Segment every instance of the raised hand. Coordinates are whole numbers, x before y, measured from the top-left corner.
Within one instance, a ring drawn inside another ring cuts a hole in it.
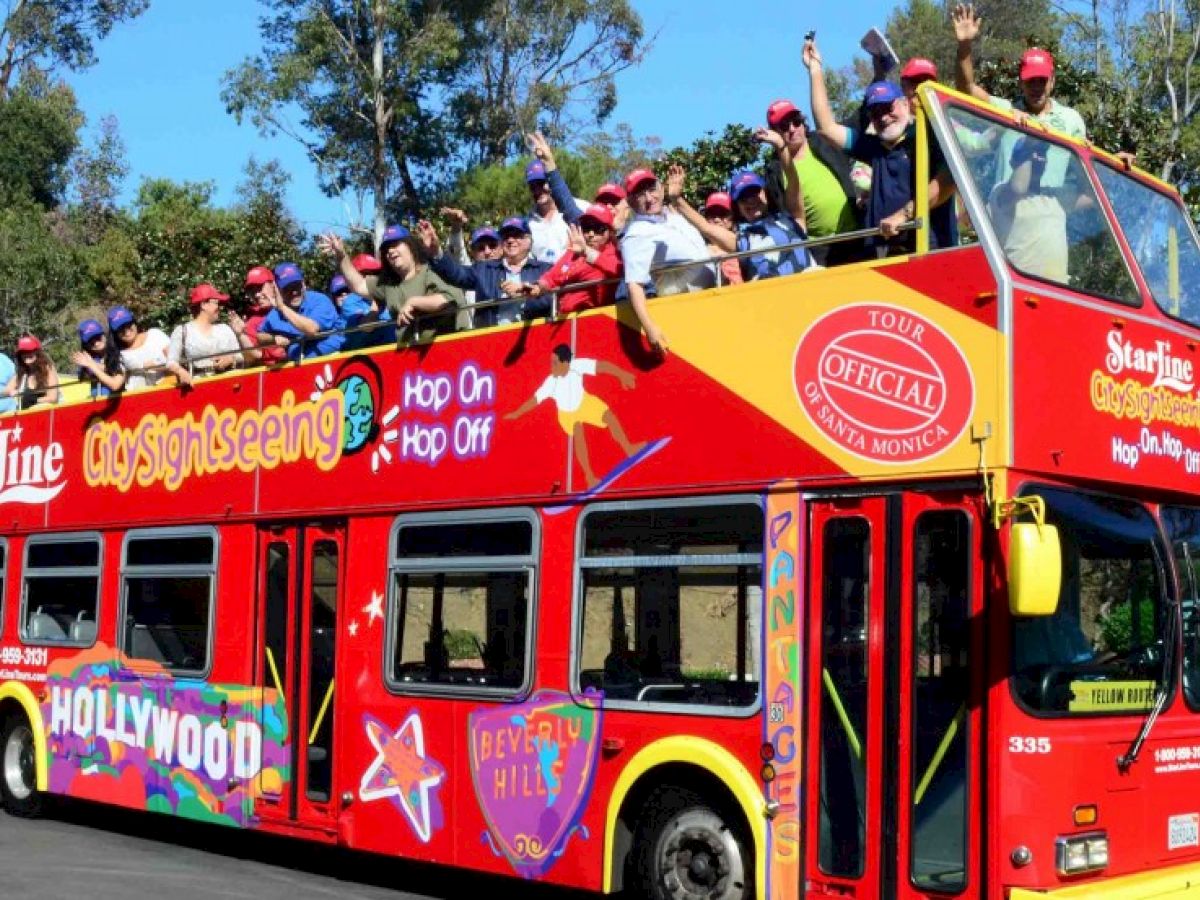
[[[344,244],[341,238],[333,232],[329,232],[322,235],[318,238],[318,245],[322,252],[337,259],[342,258],[345,254]]]
[[[449,207],[442,207],[439,211],[440,216],[453,227],[461,229],[466,227],[470,219],[465,212],[460,209]]]
[[[982,20],[976,13],[973,5],[958,3],[953,11],[952,16],[953,25],[956,38],[959,42],[970,42],[977,38],[981,30]]]
[[[802,61],[806,68],[811,70],[815,64],[818,68],[823,67],[823,60],[819,51],[813,38],[807,38],[804,43],[802,50]]]
[[[773,130],[763,126],[759,126],[753,130],[753,137],[757,142],[770,144],[777,151],[782,150],[784,146],[784,141],[783,136]]]
[[[577,254],[582,255],[586,253],[587,246],[581,229],[576,223],[569,225],[569,248]]]
[[[527,140],[534,156],[545,164],[547,171],[553,171],[556,167],[556,163],[552,148],[543,134],[539,131],[527,135]]]
[[[672,164],[668,169],[666,184],[665,186],[667,199],[672,200],[682,195],[683,190],[686,179],[686,171],[680,164]]]
[[[436,230],[428,220],[420,220],[417,225],[417,234],[423,248],[428,258],[434,259],[441,255],[440,241]]]

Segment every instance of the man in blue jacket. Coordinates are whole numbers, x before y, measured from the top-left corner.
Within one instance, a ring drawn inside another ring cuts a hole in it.
[[[501,258],[477,261],[466,267],[442,251],[437,232],[427,220],[418,224],[418,235],[434,272],[451,285],[476,292],[476,303],[513,298],[508,302],[474,310],[474,327],[484,327],[546,316],[551,312],[551,300],[549,296],[525,299],[520,294],[522,284],[534,284],[551,268],[550,264],[536,259],[531,254],[532,241],[528,225],[522,217],[510,217],[500,225]]]

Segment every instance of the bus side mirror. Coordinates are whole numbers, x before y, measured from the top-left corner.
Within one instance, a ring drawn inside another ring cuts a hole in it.
[[[1011,613],[1016,616],[1047,616],[1055,614],[1061,586],[1062,564],[1059,534],[1056,526],[1026,522],[1012,524],[1011,531],[1008,564],[1008,594]]]

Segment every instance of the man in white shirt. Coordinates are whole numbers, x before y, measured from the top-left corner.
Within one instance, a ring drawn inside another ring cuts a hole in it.
[[[648,285],[652,283],[659,296],[709,288],[715,285],[715,272],[703,235],[678,213],[664,207],[664,189],[654,173],[647,169],[636,169],[625,178],[627,198],[633,214],[621,239],[620,247],[625,266],[625,275],[630,301],[652,347],[664,354],[669,350],[666,338],[650,316],[646,307]],[[671,267],[669,271],[655,272],[665,267]]]
[[[526,167],[526,180],[534,205],[527,219],[529,229],[532,236],[532,254],[535,259],[553,265],[567,251],[570,236],[569,224],[553,197],[545,164],[540,160],[535,160]]]

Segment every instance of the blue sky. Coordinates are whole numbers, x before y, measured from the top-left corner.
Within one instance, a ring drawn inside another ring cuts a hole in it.
[[[258,47],[257,21],[262,8],[251,0],[154,0],[145,16],[119,27],[98,46],[99,65],[67,76],[92,127],[105,115],[117,116],[130,170],[123,197],[131,198],[143,176],[217,183],[217,203],[231,203],[247,158],[278,159],[293,176],[289,200],[292,211],[309,232],[346,224],[357,212],[317,190],[313,169],[298,145],[286,137],[262,138],[251,125],[238,126],[220,102],[220,76]],[[820,6],[785,0],[723,0],[633,0],[649,32],[659,35],[644,64],[619,77],[619,105],[609,124],[627,122],[638,136],[658,135],[666,148],[687,143],[730,122],[757,125],[770,101],[787,95],[807,109],[807,79],[798,56],[805,31],[815,29],[828,66],[849,64],[862,34],[872,25],[883,26],[890,6],[858,0]]]

